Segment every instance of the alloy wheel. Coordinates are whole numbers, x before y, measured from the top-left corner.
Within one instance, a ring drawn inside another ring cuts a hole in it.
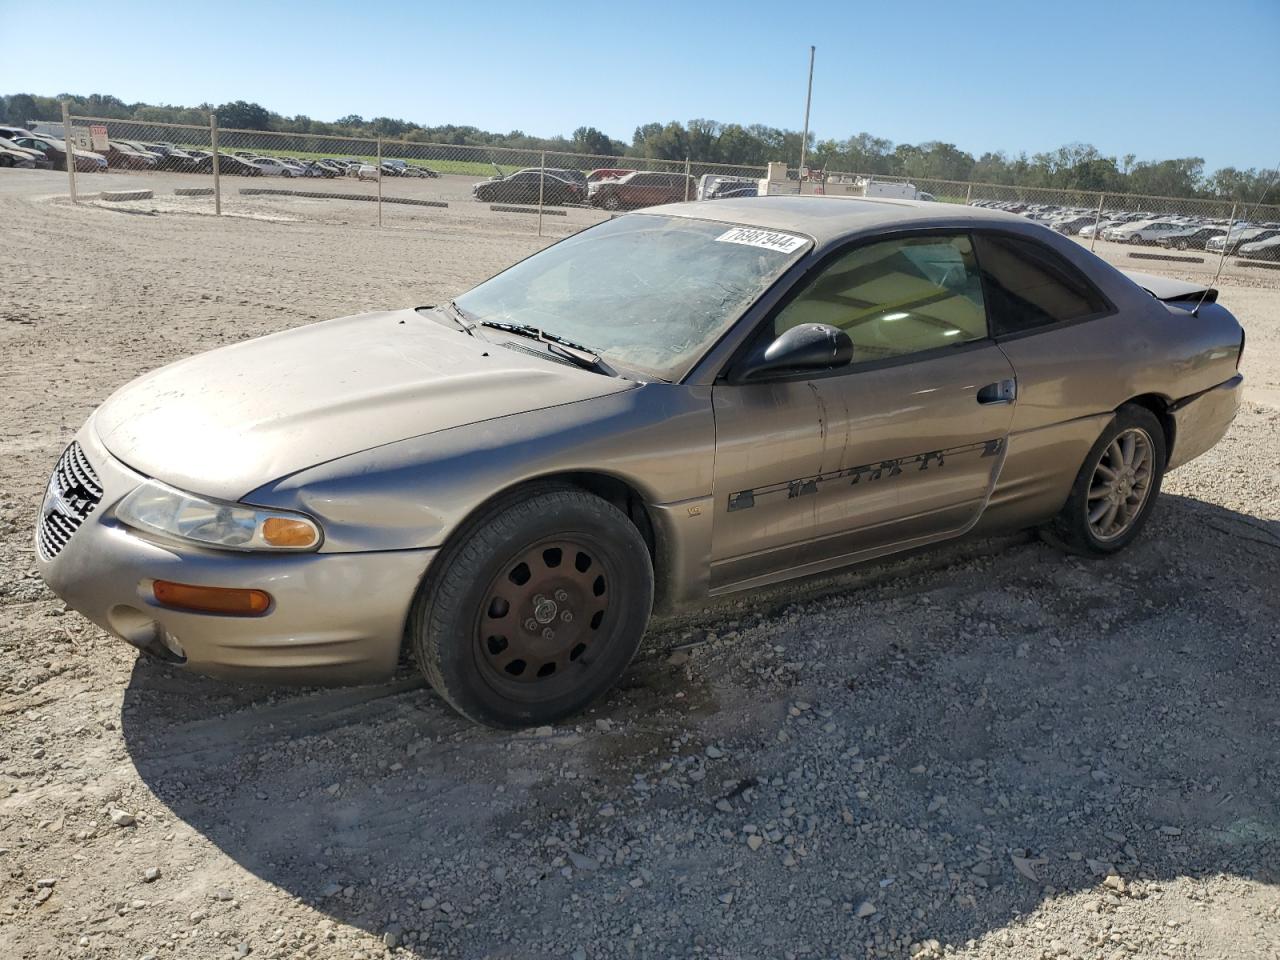
[[[1114,541],[1127,532],[1139,516],[1149,496],[1153,479],[1154,449],[1150,436],[1143,429],[1132,427],[1118,434],[1106,448],[1095,467],[1087,498],[1088,521],[1091,532],[1100,542]]]

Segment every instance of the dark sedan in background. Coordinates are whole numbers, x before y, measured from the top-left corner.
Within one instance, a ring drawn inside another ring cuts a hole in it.
[[[103,153],[107,159],[109,167],[122,169],[141,170],[155,170],[159,164],[159,158],[150,152],[136,149],[118,142],[111,142]]]
[[[0,166],[10,167],[48,169],[53,165],[49,159],[43,152],[21,146],[5,136],[0,136]]]
[[[67,149],[64,141],[45,137],[27,136],[14,137],[13,143],[21,147],[42,153],[49,161],[54,169],[67,170]],[[100,154],[76,148],[74,152],[76,170],[80,172],[98,172],[107,170],[107,159]]]
[[[585,191],[580,184],[564,179],[548,170],[527,169],[502,177],[496,177],[473,186],[473,195],[476,200],[484,202],[537,203],[541,199],[544,204],[557,205],[580,203],[585,199]]]
[[[1169,249],[1186,250],[1193,249],[1204,250],[1208,241],[1216,237],[1223,236],[1226,232],[1225,228],[1213,227],[1197,227],[1160,237],[1156,241],[1158,246]]]

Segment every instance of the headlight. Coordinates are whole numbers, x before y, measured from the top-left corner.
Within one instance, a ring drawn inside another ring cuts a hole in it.
[[[304,515],[206,499],[190,494],[150,479],[127,495],[115,510],[117,518],[131,527],[216,548],[247,551],[305,551],[317,549],[323,539],[319,524]]]

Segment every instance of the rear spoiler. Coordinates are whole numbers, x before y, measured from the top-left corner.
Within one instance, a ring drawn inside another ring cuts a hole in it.
[[[1197,284],[1139,272],[1121,271],[1131,280],[1140,286],[1156,299],[1170,303],[1183,302],[1198,303],[1202,301],[1210,303],[1216,302],[1218,292],[1215,288],[1202,284]]]

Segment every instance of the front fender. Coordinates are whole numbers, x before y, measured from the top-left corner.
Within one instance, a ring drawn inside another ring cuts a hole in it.
[[[260,487],[241,499],[248,503],[303,511],[319,520],[325,530],[324,552],[403,550],[440,546],[477,507],[502,491],[531,480],[570,473],[594,473],[614,477],[634,489],[650,509],[676,514],[669,507],[711,495],[715,436],[709,388],[655,382],[620,393],[508,416],[398,441],[310,467]],[[688,514],[690,536],[710,538],[699,510]],[[683,541],[680,525],[669,525],[664,535]]]

